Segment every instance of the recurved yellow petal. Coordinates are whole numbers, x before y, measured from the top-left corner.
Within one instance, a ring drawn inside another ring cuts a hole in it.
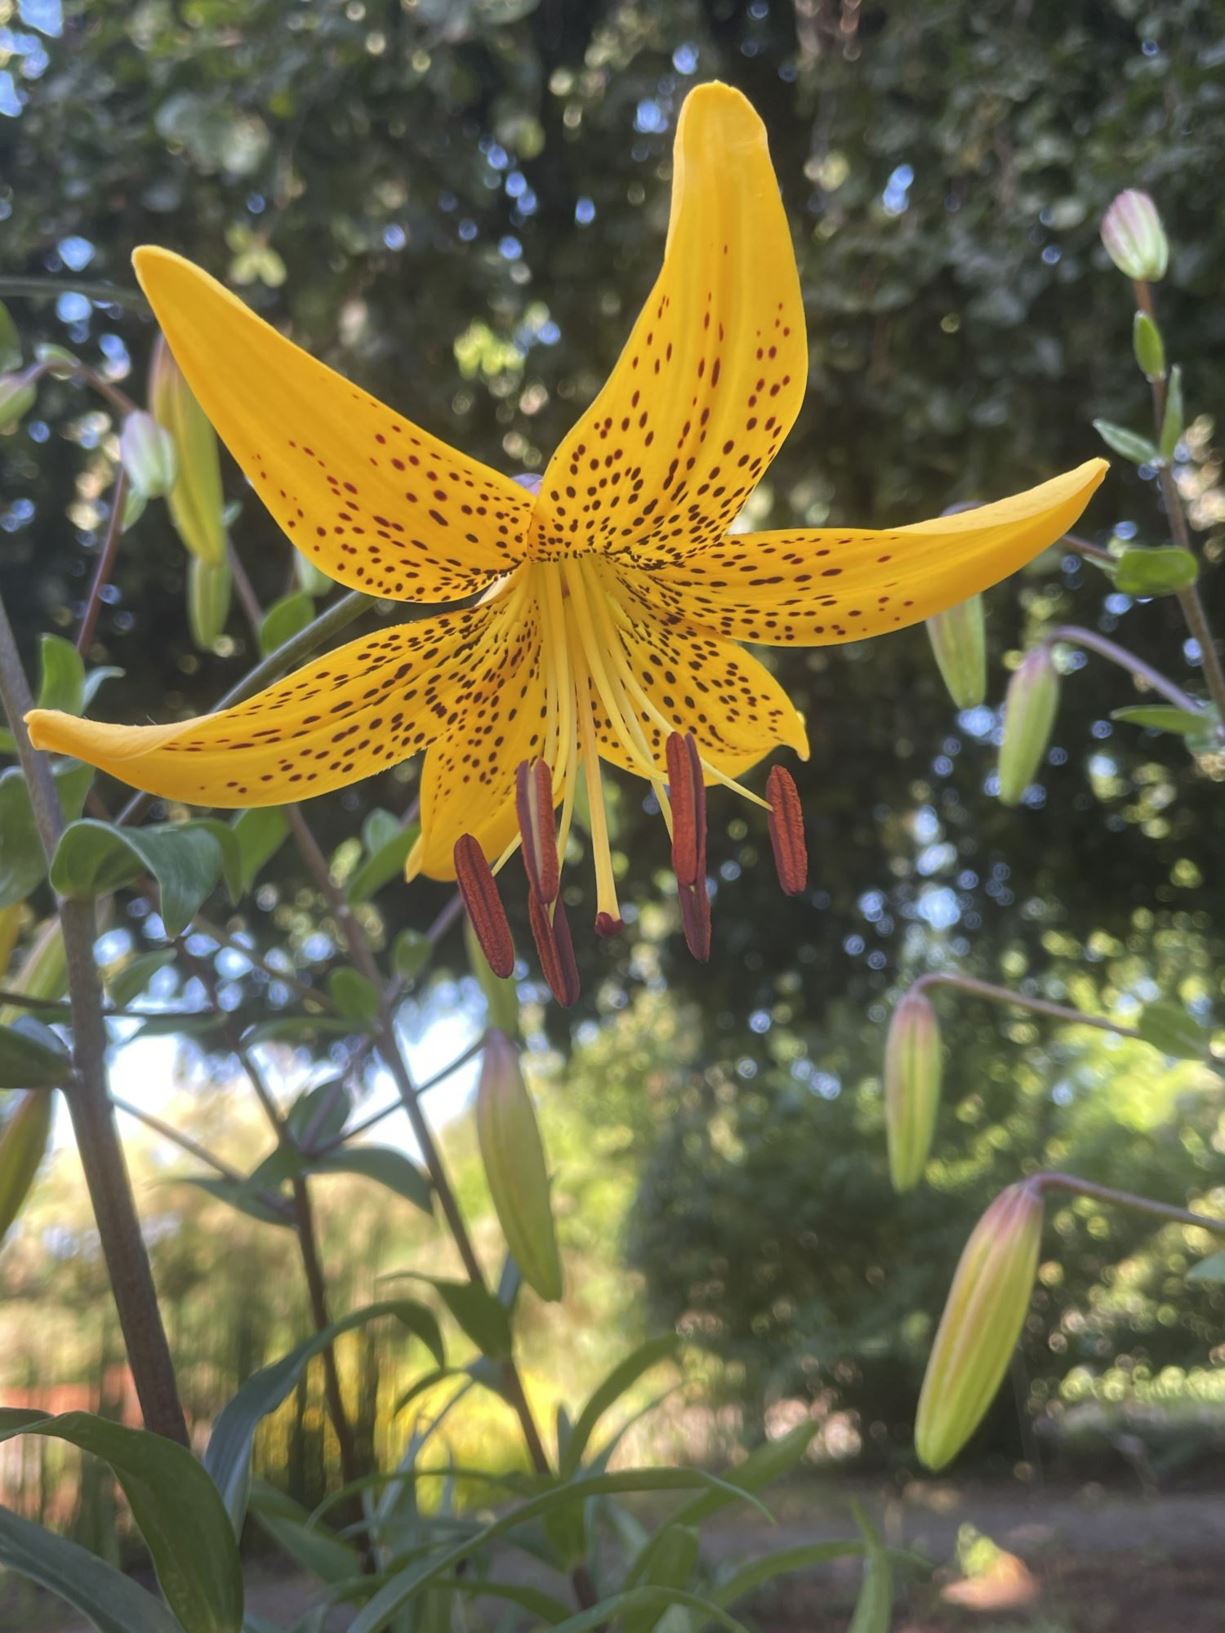
[[[166,725],[131,726],[99,723],[51,710],[32,710],[25,719],[37,748],[75,756],[140,789],[167,798],[203,806],[242,807],[279,803],[324,793],[399,763],[466,719],[461,706],[490,623],[489,609],[479,608],[419,620],[355,640],[230,710]]]
[[[298,548],[334,580],[380,596],[407,601],[438,602],[461,599],[510,569],[523,553],[532,503],[522,486],[412,424],[293,344],[192,263],[160,248],[144,247],[134,253],[136,271],[180,367],[207,415],[270,511]]]
[[[626,574],[644,600],[662,612],[677,611],[726,638],[777,645],[827,645],[888,633],[922,620],[989,587],[1027,563],[1074,525],[1109,467],[1096,458],[1067,473],[1005,500],[888,531],[845,528],[787,530],[731,535],[683,563],[651,574]]]
[[[685,100],[676,134],[671,216],[662,272],[607,383],[555,453],[545,472],[532,528],[531,551],[548,559],[583,552],[627,552],[647,564],[681,559],[722,536],[777,450],[799,411],[807,376],[807,351],[800,289],[791,240],[761,121],[740,92],[716,82],[695,88]]]

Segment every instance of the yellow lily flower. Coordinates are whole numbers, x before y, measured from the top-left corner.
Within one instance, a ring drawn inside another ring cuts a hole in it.
[[[777,765],[765,800],[737,780],[780,743],[807,757],[805,724],[778,682],[739,642],[822,646],[892,632],[967,599],[1026,563],[1074,524],[1107,468],[1096,459],[1020,495],[970,511],[884,531],[840,528],[728,532],[798,415],[808,374],[805,326],[796,262],[762,123],[739,92],[712,82],[687,96],[676,131],[672,208],[662,271],[610,378],[530,488],[443,443],[301,351],[190,262],[156,247],[136,251],[136,271],[187,381],[250,481],[292,542],[334,580],[381,597],[417,603],[479,601],[355,640],[231,710],[162,726],[107,725],[38,709],[27,718],[36,745],[76,756],[149,793],[204,806],[253,806],[318,795],[427,751],[421,780],[421,835],[409,872],[459,880],[505,967],[499,901],[481,872],[524,846],[534,923],[546,968],[573,965],[558,899],[559,871],[579,779],[587,788],[600,930],[620,925],[601,786],[603,760],[649,781],[671,828],[688,941],[702,957],[709,942],[705,873],[705,784],[724,783],[767,809],[784,889],[804,888],[803,832],[793,782]]]

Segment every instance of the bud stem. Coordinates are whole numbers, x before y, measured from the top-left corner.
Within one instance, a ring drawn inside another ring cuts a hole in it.
[[[1225,1235],[1225,1218],[1215,1218],[1093,1182],[1068,1174],[1044,1171],[1029,1177],[1027,1182],[1044,1191],[1063,1190],[1102,1201],[1106,1203],[1219,1234]]]
[[[1126,670],[1136,679],[1142,681],[1177,707],[1193,713],[1203,712],[1203,701],[1195,698],[1135,654],[1093,631],[1077,626],[1059,626],[1045,635],[1043,643],[1049,648],[1060,642],[1093,651]]]
[[[87,657],[101,608],[103,591],[108,583],[117,555],[128,483],[127,472],[121,464],[118,468],[110,500],[110,511],[106,531],[76,641],[77,652]]]

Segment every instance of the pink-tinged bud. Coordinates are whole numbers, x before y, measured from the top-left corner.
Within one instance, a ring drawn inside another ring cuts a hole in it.
[[[1021,1182],[1003,1191],[983,1214],[967,1242],[957,1266],[926,1371],[916,1417],[915,1451],[924,1465],[935,1472],[950,1462],[977,1429],[1004,1377],[1024,1323],[1036,1274],[1043,1220],[1043,1201],[1039,1187],[1032,1182]]]
[[[1148,194],[1138,190],[1127,190],[1117,196],[1106,211],[1101,224],[1101,239],[1110,258],[1119,271],[1132,280],[1147,282],[1159,281],[1165,274],[1168,264],[1169,246],[1155,203]]]
[[[35,402],[37,394],[36,388],[20,374],[0,374],[0,432],[16,427]]]
[[[560,888],[560,862],[553,799],[552,774],[545,760],[538,758],[531,761],[524,761],[517,767],[516,790],[516,806],[524,865],[532,891],[547,905],[554,903]]]
[[[580,993],[580,981],[565,909],[559,897],[551,911],[533,890],[529,895],[529,920],[543,975],[557,1001],[564,1007],[573,1006]]]
[[[163,338],[159,338],[152,359],[149,381],[149,407],[155,422],[172,436],[178,457],[178,476],[167,497],[171,520],[185,547],[196,559],[215,565],[224,563],[228,551],[223,515],[224,505],[217,437]]]
[[[978,707],[985,701],[987,686],[985,623],[982,596],[976,595],[927,619],[926,625],[934,656],[946,688],[956,708],[962,710]]]
[[[933,1007],[922,991],[908,991],[894,1011],[886,1038],[884,1072],[885,1123],[891,1184],[899,1194],[912,1189],[922,1178],[930,1149],[941,1092],[942,1044],[938,1020]]]
[[[150,414],[138,410],[129,414],[124,421],[120,439],[120,456],[133,491],[146,499],[163,497],[170,492],[176,480],[177,460],[173,437],[156,422]]]
[[[512,974],[515,954],[509,923],[491,870],[478,841],[470,834],[463,834],[455,843],[453,855],[457,885],[476,939],[493,973],[504,980]]]
[[[1059,701],[1059,678],[1049,648],[1040,645],[1028,653],[1010,680],[1006,696],[1002,738],[998,763],[999,799],[1007,806],[1017,806],[1037,774],[1050,741]]]
[[[797,788],[792,775],[784,767],[775,765],[768,774],[766,794],[769,801],[768,828],[776,871],[782,891],[791,897],[803,894],[807,887],[808,863],[802,808]]]
[[[548,1165],[533,1105],[520,1069],[518,1051],[504,1033],[494,1029],[487,1035],[476,1101],[476,1119],[479,1143],[491,1198],[507,1244],[525,1280],[544,1300],[557,1301],[563,1296],[563,1275],[551,1206]]]
[[[16,1218],[31,1188],[49,1143],[54,1106],[52,1091],[44,1089],[28,1092],[0,1133],[0,1243]]]
[[[678,884],[682,889],[693,886],[705,877],[707,820],[704,778],[696,740],[691,732],[674,733],[667,738],[666,751],[670,800],[672,815],[672,861]]]

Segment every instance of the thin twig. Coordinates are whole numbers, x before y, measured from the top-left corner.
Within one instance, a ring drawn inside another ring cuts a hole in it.
[[[1197,699],[1135,654],[1093,631],[1078,626],[1063,625],[1044,633],[1043,644],[1049,647],[1059,642],[1090,649],[1126,670],[1176,706],[1189,712],[1204,715],[1206,727],[1212,723],[1202,700]]]
[[[313,1155],[320,1156],[351,1143],[360,1135],[368,1131],[389,1116],[402,1109],[402,1100],[397,1100],[379,1109],[331,1140],[311,1149]],[[480,1054],[484,1046],[483,1034],[458,1056],[438,1072],[415,1087],[415,1094],[419,1098],[440,1084]]]
[[[1090,1014],[1043,999],[1031,997],[1008,988],[954,972],[931,972],[921,976],[912,984],[911,991],[922,991],[934,986],[950,986],[991,1002],[1016,1007],[1059,1020],[1087,1026],[1122,1036],[1140,1039],[1142,1035],[1137,1029],[1114,1022],[1107,1017]]]
[[[128,484],[126,469],[120,465],[112,490],[110,515],[76,642],[77,651],[83,655],[87,654],[96,626],[102,603],[103,592],[108,584],[115,561],[122,532],[122,522]]]
[[[0,277],[0,297],[27,297],[49,299],[57,299],[63,294],[74,293],[101,304],[118,305],[148,310],[148,303],[143,294],[137,289],[113,285],[102,281],[79,281],[61,277],[25,276],[7,277]]]
[[[1135,1211],[1142,1212],[1170,1221],[1225,1235],[1225,1218],[1215,1218],[1203,1215],[1175,1206],[1062,1173],[1045,1171],[1029,1177],[1026,1182],[1044,1190],[1061,1189]]]

